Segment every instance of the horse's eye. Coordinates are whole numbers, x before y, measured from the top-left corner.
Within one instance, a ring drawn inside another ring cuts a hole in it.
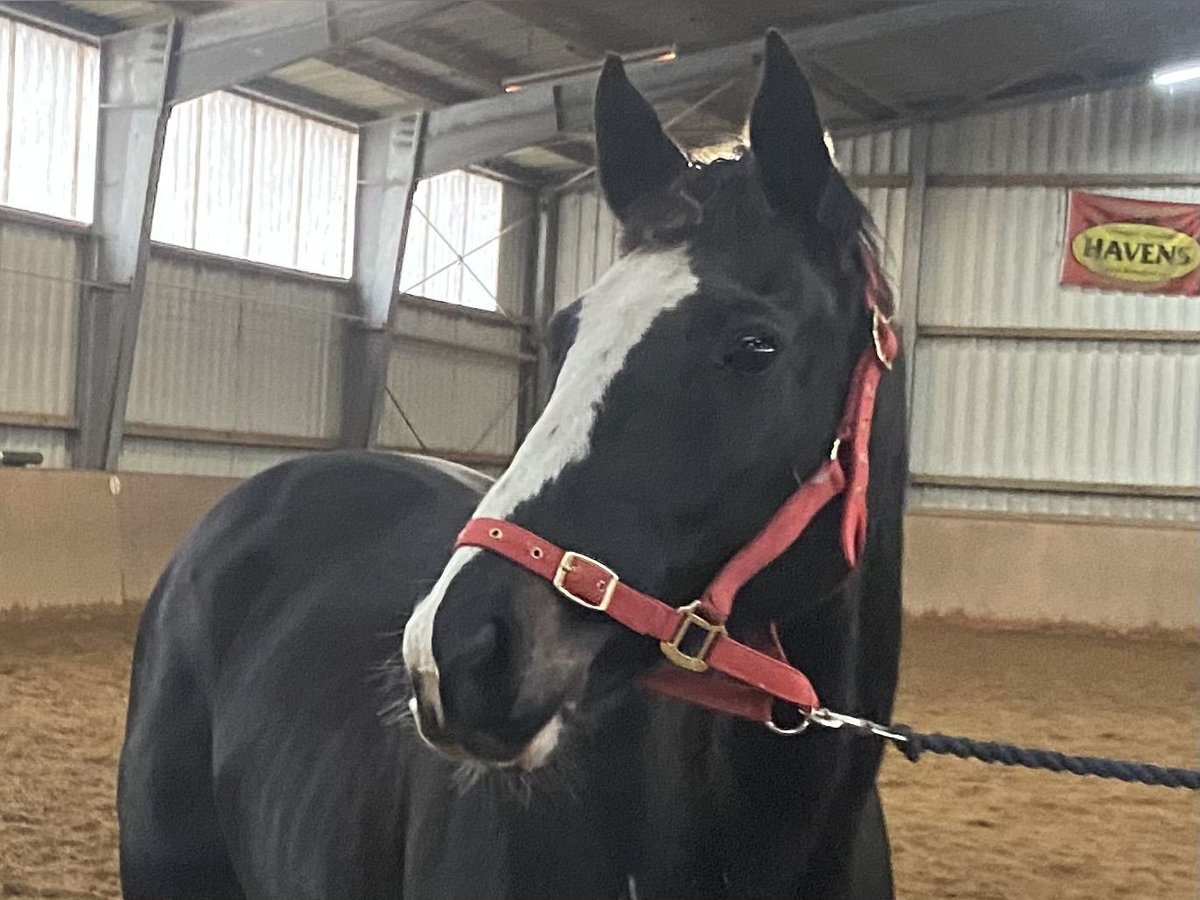
[[[771,338],[759,335],[747,335],[738,338],[733,347],[724,357],[724,364],[728,367],[744,373],[758,373],[766,369],[774,359],[777,349],[776,344]]]

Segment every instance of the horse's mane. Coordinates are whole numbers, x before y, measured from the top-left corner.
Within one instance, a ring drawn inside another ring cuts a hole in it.
[[[764,193],[752,151],[744,150],[735,158],[717,159],[706,164],[690,164],[666,190],[635,205],[623,226],[622,252],[630,252],[641,247],[672,247],[694,241],[706,233],[720,234],[757,218],[777,216]],[[814,220],[796,223],[816,261],[830,266],[832,275],[849,289],[860,292],[868,281],[874,282],[881,311],[890,316],[894,308],[892,293],[881,264],[878,233],[869,211],[837,170],[832,167]]]

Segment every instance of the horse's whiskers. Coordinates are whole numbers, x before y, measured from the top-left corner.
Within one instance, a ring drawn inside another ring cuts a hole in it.
[[[474,760],[466,760],[459,764],[453,774],[453,781],[460,795],[465,794],[489,774],[489,767]]]

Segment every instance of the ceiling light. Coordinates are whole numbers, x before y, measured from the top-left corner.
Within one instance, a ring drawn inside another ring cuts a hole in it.
[[[1155,72],[1152,77],[1153,83],[1160,87],[1174,85],[1189,81],[1200,79],[1200,60],[1188,63]]]
[[[505,93],[514,93],[536,84],[547,83],[557,83],[593,74],[600,71],[605,63],[601,62],[584,64],[515,77],[506,78],[501,81],[501,87]],[[667,63],[677,59],[677,49],[672,45],[626,54],[619,54],[623,62],[627,65],[646,62]]]

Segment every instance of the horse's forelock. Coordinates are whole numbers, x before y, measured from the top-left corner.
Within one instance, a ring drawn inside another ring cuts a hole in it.
[[[769,218],[774,216],[755,169],[752,152],[747,150],[735,158],[719,158],[705,164],[692,165],[679,175],[666,193],[646,198],[631,211],[624,225],[621,246],[624,254],[640,248],[664,249],[684,245],[698,238],[704,228],[742,228],[756,217]],[[831,169],[828,183],[811,227],[806,230],[806,239],[820,262],[831,263],[835,277],[852,281],[855,292],[860,292],[869,280],[877,283],[877,301],[882,312],[890,316],[894,306],[892,293],[883,272],[877,230],[869,212],[838,171]]]

